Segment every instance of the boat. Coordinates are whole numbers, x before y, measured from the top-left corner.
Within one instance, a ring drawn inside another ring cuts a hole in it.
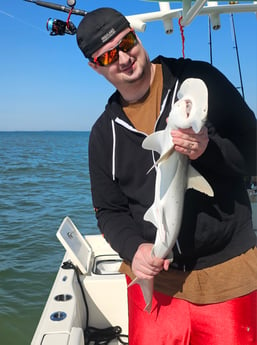
[[[75,225],[69,217],[65,217],[57,232],[57,236],[66,250],[62,263],[59,269],[32,340],[31,345],[61,345],[108,344],[113,345],[128,344],[128,321],[127,286],[125,276],[118,271],[122,260],[117,253],[111,248],[102,235],[90,235],[83,237]]]
[[[56,234],[66,251],[35,332],[32,340],[31,345],[79,345],[108,344],[113,345],[128,344],[128,318],[127,285],[125,275],[120,273],[119,269],[122,259],[110,246],[101,234],[82,236],[76,226],[69,217],[65,217]],[[253,225],[257,236],[257,194],[250,193],[250,197],[253,211]]]

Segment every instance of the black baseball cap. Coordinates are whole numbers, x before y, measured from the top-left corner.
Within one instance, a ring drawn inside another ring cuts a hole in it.
[[[90,58],[94,52],[99,49],[114,37],[122,31],[130,26],[128,19],[119,12],[112,8],[99,8],[87,13],[80,23],[77,30],[77,42],[79,47],[83,53],[86,58]]]

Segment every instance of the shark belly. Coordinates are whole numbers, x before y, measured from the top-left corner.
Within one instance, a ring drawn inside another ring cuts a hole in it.
[[[183,210],[184,198],[187,182],[187,175],[188,161],[187,157],[175,152],[157,168],[155,199],[148,217],[147,218],[147,213],[145,218],[153,223],[157,228],[156,237],[153,249],[153,255],[161,258],[165,258],[167,257],[172,258],[172,249],[176,242],[179,233]]]

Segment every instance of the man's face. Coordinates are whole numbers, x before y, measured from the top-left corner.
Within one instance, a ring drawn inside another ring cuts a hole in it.
[[[134,84],[139,81],[143,78],[145,74],[146,68],[149,68],[150,63],[149,58],[141,44],[141,43],[138,39],[138,43],[134,46],[128,52],[124,52],[120,50],[118,51],[119,56],[118,60],[109,65],[105,66],[101,66],[97,65],[92,62],[89,62],[89,65],[102,75],[118,89],[121,87],[125,88],[125,84]],[[94,53],[92,57],[94,58],[99,56],[111,49],[117,46],[122,39],[132,29],[128,28],[121,32],[115,37]]]

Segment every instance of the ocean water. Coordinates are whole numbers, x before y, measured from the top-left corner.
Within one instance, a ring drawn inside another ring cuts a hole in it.
[[[82,234],[93,234],[98,233],[91,200],[88,166],[88,156],[87,151],[89,132],[0,132],[0,345],[29,345],[37,325],[60,264],[64,254],[64,249],[56,237],[56,232],[64,217],[69,215]]]
[[[69,215],[82,234],[93,234],[98,232],[91,201],[88,167],[88,158],[87,149],[89,132],[0,132],[0,345],[29,345],[32,338],[56,274],[64,254],[64,249],[56,237],[56,232],[64,217]]]

